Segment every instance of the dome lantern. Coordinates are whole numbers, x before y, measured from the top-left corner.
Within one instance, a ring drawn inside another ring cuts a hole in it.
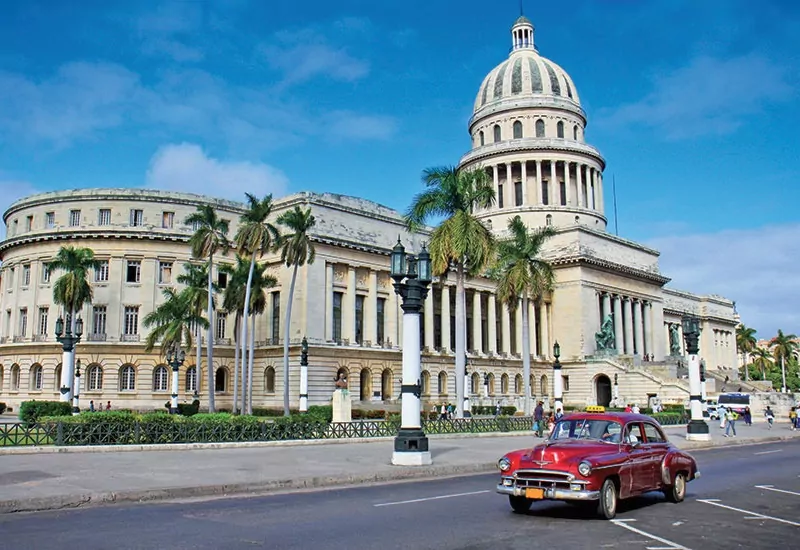
[[[511,28],[512,36],[512,51],[523,50],[536,50],[534,43],[534,27],[530,20],[522,14],[514,23]]]

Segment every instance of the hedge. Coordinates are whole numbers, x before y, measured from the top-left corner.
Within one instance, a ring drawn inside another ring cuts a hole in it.
[[[55,401],[38,401],[34,400],[22,402],[19,411],[19,417],[21,421],[27,424],[31,424],[37,422],[41,417],[52,416],[70,415],[72,411],[72,407],[69,402]]]
[[[192,416],[198,414],[200,406],[200,401],[196,399],[190,404],[184,403],[178,403],[178,414],[184,416]],[[171,402],[169,401],[165,403],[165,407],[168,411],[171,407]]]

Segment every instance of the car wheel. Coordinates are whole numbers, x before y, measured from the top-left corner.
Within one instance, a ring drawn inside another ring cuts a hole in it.
[[[509,495],[509,502],[511,507],[515,513],[523,513],[527,512],[530,508],[532,504],[532,500],[524,497],[518,496]]]
[[[603,484],[600,493],[600,499],[598,509],[600,515],[607,519],[613,519],[616,515],[618,499],[618,490],[616,485],[612,479],[606,479]]]
[[[664,492],[667,498],[670,502],[677,503],[684,501],[686,490],[686,477],[684,473],[677,473],[674,479],[673,484],[665,488]]]

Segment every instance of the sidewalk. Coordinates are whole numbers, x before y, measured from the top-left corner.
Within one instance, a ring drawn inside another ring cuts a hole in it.
[[[69,449],[82,452],[47,452],[35,454],[0,454],[0,512],[50,510],[94,504],[264,493],[285,490],[339,486],[495,471],[496,462],[504,452],[533,444],[536,440],[528,431],[517,435],[499,434],[492,436],[430,436],[430,445],[434,464],[426,467],[397,467],[390,464],[393,447],[392,437],[360,442],[303,442],[299,444],[262,444],[258,447],[228,444],[223,447],[185,450],[120,451],[106,448],[103,452],[88,452],[84,449]],[[689,450],[728,445],[760,443],[785,439],[800,439],[800,432],[792,432],[786,423],[780,423],[768,431],[765,424],[738,427],[739,438],[723,438],[717,423],[710,424],[712,440],[708,442],[689,442],[685,440],[685,427],[666,427],[668,435],[678,447]]]

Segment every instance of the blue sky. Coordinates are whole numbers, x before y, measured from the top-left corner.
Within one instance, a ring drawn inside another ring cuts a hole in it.
[[[518,14],[517,0],[497,2],[422,0],[268,2],[232,0],[114,2],[95,0],[76,2],[6,0],[0,34],[0,209],[18,197],[35,191],[96,186],[154,187],[194,191],[240,199],[245,191],[281,194],[303,190],[359,195],[402,211],[419,188],[422,168],[456,163],[469,146],[467,123],[477,89],[486,73],[507,56],[510,44],[509,27]],[[527,1],[525,11],[535,24],[538,50],[565,68],[576,83],[589,118],[587,139],[605,154],[609,229],[614,229],[610,183],[616,178],[620,235],[661,249],[661,266],[676,287],[735,298],[744,321],[766,338],[778,328],[800,334],[800,287],[796,257],[800,257],[798,119],[797,85],[800,80],[800,6],[791,1],[577,0],[567,13],[559,3]]]

